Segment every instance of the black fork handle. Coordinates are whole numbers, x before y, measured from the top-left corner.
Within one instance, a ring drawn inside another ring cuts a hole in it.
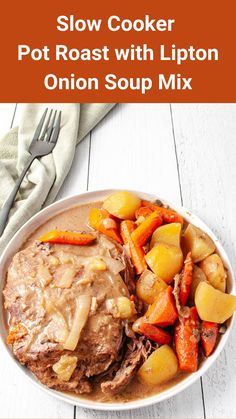
[[[31,155],[26,163],[24,168],[16,182],[16,183],[11,193],[5,202],[3,206],[0,211],[0,237],[1,237],[4,231],[5,227],[7,223],[9,214],[14,202],[16,196],[20,188],[20,186],[27,172],[35,158],[35,156]]]

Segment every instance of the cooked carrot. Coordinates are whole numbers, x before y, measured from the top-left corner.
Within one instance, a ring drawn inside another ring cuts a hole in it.
[[[132,232],[133,232],[136,226],[134,222],[130,220],[126,220],[121,222],[120,228],[121,232],[121,236],[123,240],[124,244],[126,244],[129,248],[131,259],[134,266],[137,274],[141,274],[146,268],[147,266],[144,258],[145,254],[142,248],[135,243],[133,241],[131,237]]]
[[[168,286],[167,288],[160,292],[156,299],[154,301],[149,307],[145,315],[145,322],[163,327],[169,326],[174,324],[178,317],[176,306],[173,294],[173,290],[171,286]]]
[[[179,363],[180,370],[188,372],[193,372],[197,370],[198,366],[198,352],[199,330],[198,314],[196,308],[197,307],[190,307],[189,317],[181,317],[178,324],[175,328],[175,346],[178,359]]]
[[[143,217],[145,218],[150,215],[153,211],[152,209],[148,207],[143,206],[141,207],[140,208],[136,210],[135,215],[136,219],[140,218],[138,217]]]
[[[202,323],[202,328],[201,341],[206,358],[207,357],[213,353],[216,343],[218,335],[219,325],[216,323],[204,321]]]
[[[19,340],[25,336],[26,336],[28,332],[27,331],[26,327],[20,322],[19,323],[12,327],[10,329],[9,333],[7,337],[7,344],[11,345],[12,344],[16,341]]]
[[[93,208],[90,210],[89,217],[89,225],[96,230],[103,234],[108,236],[109,237],[122,244],[122,240],[119,233],[118,228],[106,228],[107,223],[103,221],[106,220],[110,218],[113,219],[113,217],[105,210],[103,209]]]
[[[93,243],[96,238],[94,235],[90,234],[82,233],[78,233],[67,231],[66,231],[53,230],[46,233],[42,236],[38,240],[43,243],[49,242],[48,243],[68,244],[75,245],[79,245],[83,246],[86,245]]]
[[[142,201],[142,206],[147,207],[153,211],[158,211],[159,215],[162,217],[164,222],[169,223],[179,223],[183,224],[184,221],[182,217],[177,213],[175,211],[168,208],[161,207],[148,201]]]
[[[167,332],[162,329],[151,324],[146,323],[142,323],[140,326],[140,332],[149,339],[159,344],[169,344],[171,341],[171,336]]]
[[[154,211],[133,231],[131,235],[132,239],[136,244],[140,246],[144,246],[147,242],[153,233],[162,223],[162,217],[159,215],[157,211]]]
[[[180,304],[182,305],[186,305],[189,295],[191,287],[193,274],[193,262],[191,254],[191,252],[189,252],[186,257],[184,264],[183,272],[181,273],[180,290],[179,296]]]

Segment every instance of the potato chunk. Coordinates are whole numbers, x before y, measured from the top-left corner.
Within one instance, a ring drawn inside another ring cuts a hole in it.
[[[137,297],[148,304],[152,304],[158,295],[163,289],[167,288],[167,283],[160,278],[159,278],[152,272],[150,270],[146,269],[142,274],[138,280],[137,282],[136,289]]]
[[[103,207],[105,209],[111,214],[121,219],[135,219],[135,212],[141,205],[141,201],[139,197],[128,191],[120,191],[114,193],[104,200]]]
[[[133,317],[136,313],[134,302],[132,301],[128,298],[124,296],[122,296],[117,298],[117,305],[118,313],[117,317],[121,318],[122,319],[129,319]]]
[[[196,265],[194,265],[193,272],[191,287],[190,292],[190,298],[191,302],[194,302],[196,289],[199,283],[204,281],[207,282],[207,279],[205,274],[201,268],[200,268]]]
[[[196,290],[195,297],[195,302],[199,317],[203,320],[211,322],[219,323],[223,323],[230,318],[236,309],[236,296],[224,293],[214,288],[213,286],[206,282],[200,282]]]
[[[175,275],[181,270],[183,263],[183,255],[181,249],[178,247],[162,243],[159,243],[148,252],[145,257],[147,263],[152,270],[159,278],[163,279],[166,283],[170,283]]]
[[[209,282],[214,288],[218,289],[223,292],[225,292],[226,288],[226,274],[223,263],[219,255],[215,253],[214,253],[203,260],[199,265],[205,274]]]
[[[141,367],[137,373],[139,378],[147,384],[154,385],[161,384],[168,381],[173,378],[176,374],[178,370],[178,361],[176,356],[174,352],[169,345],[163,345],[154,351],[147,359]]]
[[[192,255],[193,262],[195,263],[199,262],[211,254],[215,251],[215,245],[211,238],[204,232],[198,228],[191,224],[189,224],[184,234],[184,241],[188,252],[191,251]]]
[[[132,301],[128,298],[124,296],[119,296],[121,297],[108,299],[106,301],[106,308],[109,314],[110,313],[114,318],[127,319],[131,319],[136,313],[135,305],[133,301]]]
[[[77,357],[75,356],[66,355],[62,355],[58,362],[53,365],[52,367],[53,371],[57,374],[58,378],[63,381],[69,381],[76,367],[77,363]]]
[[[166,224],[157,228],[153,234],[151,239],[150,248],[154,247],[157,243],[164,243],[179,247],[180,247],[180,237],[182,225],[179,223],[169,223],[171,224]]]

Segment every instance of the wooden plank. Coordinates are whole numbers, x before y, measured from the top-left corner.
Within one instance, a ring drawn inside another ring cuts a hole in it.
[[[173,118],[183,198],[184,205],[191,209],[203,219],[217,234],[229,255],[235,272],[236,232],[235,216],[236,210],[236,190],[235,186],[236,172],[236,147],[235,143],[236,123],[236,105],[184,105],[173,105]],[[236,418],[235,394],[236,382],[236,352],[234,343],[236,339],[236,324],[227,346],[215,364],[203,378],[203,385],[206,414],[206,418]]]
[[[180,194],[170,112],[169,105],[150,104],[130,104],[128,105],[120,105],[107,116],[92,133],[90,156],[89,190],[108,188],[127,188],[151,192],[174,202],[181,203]],[[140,418],[199,418],[203,417],[203,409],[200,382],[197,383],[177,396],[154,406],[136,411],[118,412],[95,412],[84,409],[77,408],[77,418],[82,419],[96,417],[96,419]]]
[[[89,151],[90,143],[90,135],[87,135],[84,140],[79,143],[77,147],[73,163],[70,171],[57,197],[57,200],[68,196],[77,194],[85,192],[87,190],[88,174]]]
[[[91,160],[89,176],[89,189],[123,188],[143,190],[143,191],[155,193],[159,196],[180,203],[178,176],[176,168],[175,152],[173,146],[172,130],[168,105],[148,104],[130,104],[128,105],[118,105],[99,125],[92,133],[91,152]]]
[[[74,410],[73,406],[55,399],[47,395],[40,389],[33,385],[18,368],[17,368],[6,354],[2,354],[1,363],[0,397],[1,415],[2,418],[20,419],[21,418],[29,419],[44,418],[55,418],[59,419],[69,418],[73,418],[74,414]],[[14,115],[15,107],[14,105],[11,106],[0,104],[0,125],[4,135],[9,129]],[[13,127],[19,123],[20,110],[18,108],[13,123]]]

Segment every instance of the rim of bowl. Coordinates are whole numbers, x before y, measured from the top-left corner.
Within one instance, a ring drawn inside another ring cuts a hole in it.
[[[59,200],[46,207],[33,216],[20,228],[7,245],[0,258],[0,322],[1,326],[0,335],[0,345],[17,366],[30,380],[36,386],[48,394],[62,401],[84,408],[99,410],[119,411],[128,410],[146,407],[163,401],[178,394],[197,381],[212,366],[223,349],[229,337],[235,317],[235,314],[228,321],[227,330],[218,343],[217,347],[212,355],[201,363],[197,372],[192,373],[173,386],[159,393],[140,399],[133,400],[129,402],[98,402],[83,397],[75,396],[56,390],[51,389],[42,384],[27,368],[21,365],[13,355],[11,350],[5,342],[6,332],[4,318],[3,297],[2,292],[5,282],[5,274],[11,258],[20,248],[25,241],[33,232],[32,226],[36,223],[37,228],[55,215],[77,206],[101,200],[113,192],[121,190],[117,188],[113,189],[96,190],[70,196]],[[194,215],[191,211],[180,205],[176,205],[156,195],[139,191],[129,189],[129,191],[135,193],[142,198],[148,200],[160,199],[164,204],[168,205],[182,215],[187,221],[192,223],[203,230],[212,238],[228,272],[229,293],[235,292],[235,280],[232,268],[227,254],[219,240],[212,231],[198,216]]]

